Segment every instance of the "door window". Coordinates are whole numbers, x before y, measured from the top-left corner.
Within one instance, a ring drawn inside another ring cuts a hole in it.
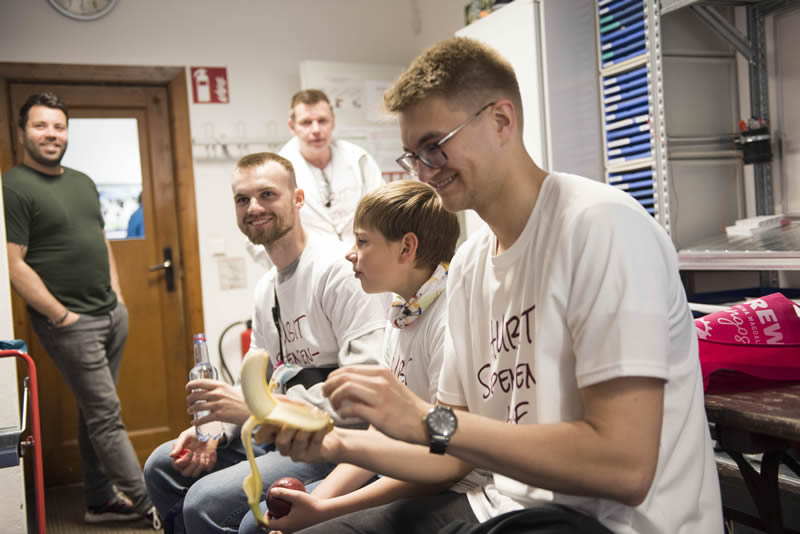
[[[133,118],[71,118],[69,122],[69,144],[61,164],[87,174],[95,183],[99,192],[102,215],[104,219],[106,236],[110,240],[144,238],[144,222],[141,198],[142,188],[142,174],[137,120]]]

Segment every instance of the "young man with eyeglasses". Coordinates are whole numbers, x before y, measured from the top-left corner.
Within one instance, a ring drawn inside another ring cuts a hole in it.
[[[292,164],[276,153],[256,153],[241,158],[233,174],[232,188],[238,227],[251,242],[265,249],[273,265],[256,286],[251,349],[265,349],[269,354],[273,369],[272,376],[281,386],[281,393],[333,412],[321,393],[323,379],[334,368],[348,365],[378,363],[381,354],[386,313],[379,298],[364,293],[344,257],[346,246],[306,234],[299,215],[304,207],[304,191],[296,185]],[[240,389],[219,380],[201,379],[187,383],[189,412],[207,411],[208,415],[193,421],[194,426],[213,421],[227,422],[224,437],[201,442],[196,436],[194,427],[189,427],[175,440],[161,445],[149,456],[144,471],[148,490],[166,525],[178,532],[197,534],[237,532],[240,522],[249,509],[241,484],[250,471],[240,436],[241,426],[250,415]],[[284,476],[294,476],[307,485],[324,478],[333,468],[334,464],[293,462],[269,448],[257,448],[256,460],[265,490],[276,480]],[[336,424],[352,424],[361,422],[340,418],[332,412]]]
[[[467,38],[452,38],[427,49],[385,95],[387,108],[399,114],[405,153],[398,162],[436,190],[447,210],[474,209],[489,226],[463,244],[452,261],[448,283],[448,334],[436,405],[421,401],[385,370],[368,367],[343,368],[329,375],[323,390],[339,413],[365,418],[386,437],[369,441],[354,431],[338,430],[309,438],[285,430],[278,434],[279,449],[297,459],[354,463],[399,479],[423,484],[455,480],[476,467],[494,472],[493,481],[464,496],[450,494],[415,498],[343,517],[300,532],[306,533],[480,533],[511,532],[655,534],[722,533],[721,504],[715,462],[705,414],[696,334],[680,280],[675,249],[664,231],[630,196],[599,182],[539,168],[525,150],[522,137],[522,106],[513,68],[492,49]]]

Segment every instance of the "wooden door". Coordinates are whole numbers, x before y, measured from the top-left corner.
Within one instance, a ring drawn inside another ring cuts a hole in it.
[[[135,118],[141,164],[142,188],[145,233],[142,239],[111,240],[120,279],[121,289],[130,314],[129,335],[122,362],[118,391],[121,400],[123,420],[140,461],[144,461],[157,445],[178,435],[189,423],[185,402],[185,385],[191,357],[191,321],[185,305],[185,285],[182,281],[184,259],[182,242],[180,238],[170,121],[168,89],[164,87],[142,86],[33,84],[12,82],[7,85],[13,126],[17,123],[18,110],[29,94],[51,89],[64,100],[70,111],[70,120],[80,118]],[[30,329],[21,299],[17,296],[14,303],[15,333],[26,340],[37,364],[41,395],[40,402],[45,482],[49,486],[82,481],[77,442],[77,408],[68,387]],[[148,269],[165,262],[165,249],[170,251],[174,275],[173,284],[167,284],[168,271]],[[21,161],[22,147],[17,145],[16,160]]]

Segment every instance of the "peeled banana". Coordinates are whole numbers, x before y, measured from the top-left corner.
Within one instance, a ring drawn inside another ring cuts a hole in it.
[[[267,385],[266,374],[269,358],[267,351],[260,350],[247,352],[240,371],[242,391],[248,408],[252,415],[248,418],[241,430],[241,438],[246,450],[246,455],[252,472],[245,477],[242,486],[254,516],[259,523],[268,526],[268,522],[260,510],[259,505],[263,485],[255,460],[252,444],[252,435],[256,426],[263,424],[292,428],[310,432],[315,432],[323,429],[332,430],[334,421],[326,412],[312,407],[283,401],[273,396],[272,392],[277,385],[274,381]]]

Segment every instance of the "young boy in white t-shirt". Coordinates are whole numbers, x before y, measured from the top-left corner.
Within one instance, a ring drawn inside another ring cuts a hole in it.
[[[444,294],[449,266],[460,232],[456,215],[446,211],[432,188],[415,180],[402,180],[389,183],[365,195],[358,204],[354,220],[355,243],[346,255],[364,291],[371,294],[391,292],[394,296],[385,335],[383,363],[390,368],[394,376],[419,396],[434,403],[439,380],[447,318]],[[341,464],[309,494],[282,488],[274,490],[274,495],[293,504],[290,513],[280,518],[269,518],[269,524],[277,531],[288,533],[348,513],[420,494],[441,492],[450,485],[416,485],[385,477],[369,483],[376,473],[350,464]],[[477,486],[480,475],[475,472],[452,488],[462,493]],[[259,533],[250,513],[240,525],[239,534]]]

